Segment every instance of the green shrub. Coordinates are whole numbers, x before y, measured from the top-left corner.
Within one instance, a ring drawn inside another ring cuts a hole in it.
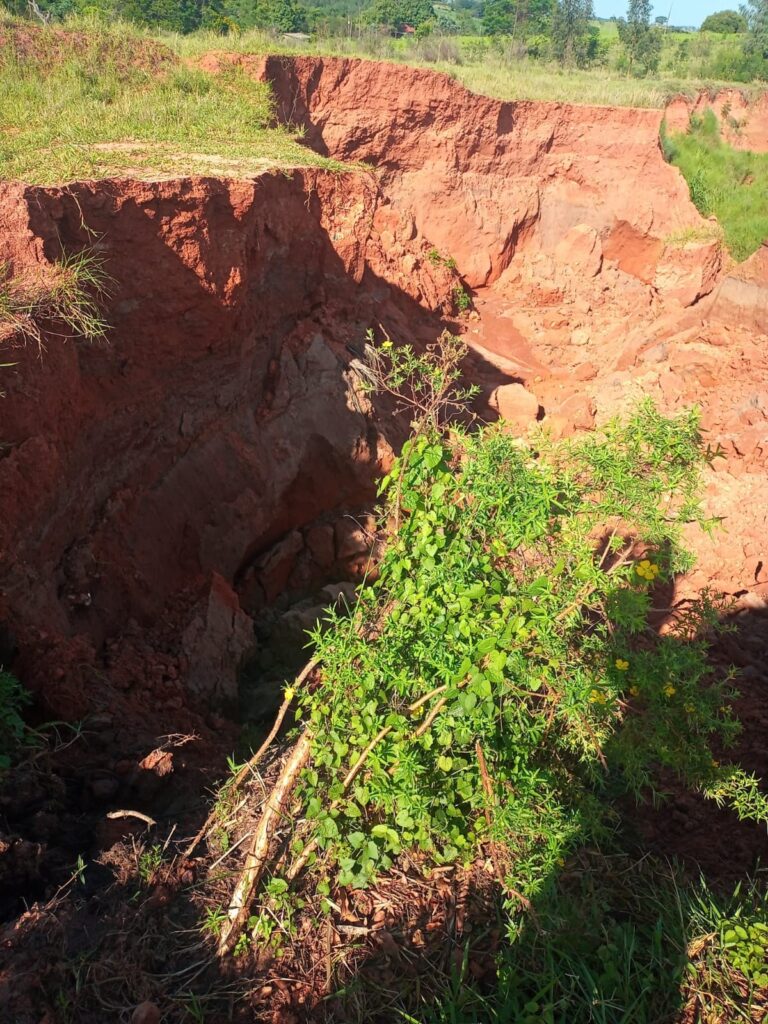
[[[460,344],[447,339],[424,359],[387,341],[374,361],[373,375],[418,411],[417,428],[383,483],[384,521],[397,526],[374,583],[363,589],[351,620],[331,611],[329,627],[312,635],[322,669],[321,682],[299,697],[299,714],[312,734],[312,759],[298,786],[307,824],[292,846],[300,858],[308,839],[320,853],[316,869],[332,872],[342,886],[364,886],[406,850],[428,863],[471,862],[481,850],[490,851],[498,877],[515,907],[538,891],[572,845],[599,836],[605,825],[604,794],[617,787],[637,793],[654,792],[657,769],[671,770],[692,787],[709,789],[747,815],[766,818],[766,799],[740,799],[756,782],[734,768],[716,766],[709,743],[714,737],[729,740],[737,729],[729,707],[729,681],[713,677],[706,655],[721,609],[705,594],[661,636],[647,624],[656,589],[692,564],[681,542],[681,526],[693,521],[708,527],[699,502],[700,470],[713,456],[702,440],[696,411],[665,419],[646,401],[599,433],[553,443],[543,433],[530,443],[520,442],[501,423],[476,432],[442,429],[444,409],[459,402]]]
[[[472,306],[472,301],[471,296],[467,290],[463,285],[457,285],[452,292],[454,303],[456,310],[459,314],[467,312]]]

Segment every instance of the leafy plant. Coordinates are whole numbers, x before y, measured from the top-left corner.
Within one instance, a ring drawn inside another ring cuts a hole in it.
[[[138,857],[137,868],[140,879],[146,885],[152,884],[155,876],[163,861],[164,850],[162,846],[158,844],[154,844],[141,852]]]
[[[456,262],[454,258],[449,256],[445,256],[440,253],[438,249],[433,248],[428,251],[427,257],[434,266],[443,266],[450,270],[456,270]]]
[[[464,313],[471,309],[472,303],[471,296],[463,285],[458,285],[454,288],[452,293],[455,307],[458,313]]]
[[[227,911],[222,907],[217,906],[213,907],[207,907],[202,925],[203,932],[215,937],[219,936],[224,925],[227,920]]]
[[[389,359],[388,388],[405,388],[419,414],[413,435],[382,484],[384,522],[399,524],[373,584],[363,589],[352,619],[329,612],[329,626],[312,634],[322,674],[314,688],[299,694],[297,712],[311,736],[311,760],[297,788],[306,824],[293,839],[294,869],[320,862],[344,886],[365,886],[405,851],[416,851],[425,864],[469,862],[485,851],[512,907],[525,906],[575,842],[599,836],[605,827],[604,800],[608,787],[655,793],[655,772],[662,766],[697,788],[710,788],[748,817],[768,818],[765,797],[742,798],[756,780],[714,762],[710,738],[732,739],[737,727],[729,708],[730,682],[712,677],[706,654],[722,608],[706,593],[661,636],[647,626],[655,589],[692,564],[680,538],[683,525],[694,521],[709,529],[698,498],[701,468],[714,456],[702,440],[696,411],[666,419],[647,401],[590,437],[554,442],[543,435],[526,447],[499,424],[471,434],[457,426],[444,431],[444,396],[455,403],[459,374],[458,342],[446,342],[447,369],[438,350],[421,357],[385,342],[376,366]]]
[[[13,675],[0,669],[0,770],[6,769],[10,766],[13,753],[23,739],[25,732],[25,725],[21,715],[22,708],[30,702],[30,696]]]
[[[768,924],[764,921],[741,921],[737,919],[726,923],[721,933],[721,944],[726,958],[733,967],[745,976],[750,982],[762,987],[768,987]]]

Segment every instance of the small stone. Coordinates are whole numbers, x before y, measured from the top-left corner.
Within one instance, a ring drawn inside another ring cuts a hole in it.
[[[498,412],[499,416],[517,431],[524,432],[537,420],[539,411],[539,403],[537,398],[521,384],[515,383],[499,386],[492,394],[489,401],[491,408]]]

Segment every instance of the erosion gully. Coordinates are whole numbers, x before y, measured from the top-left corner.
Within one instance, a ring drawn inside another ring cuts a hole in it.
[[[88,247],[99,253],[112,280],[106,306],[109,343],[92,345],[51,335],[43,348],[18,344],[0,408],[0,657],[35,695],[34,721],[80,722],[82,736],[45,757],[45,769],[13,773],[0,798],[0,904],[11,949],[24,929],[25,907],[53,896],[79,854],[92,859],[145,826],[108,813],[126,806],[194,829],[207,786],[236,742],[246,677],[249,718],[270,717],[276,690],[253,682],[278,676],[317,609],[361,577],[375,535],[375,486],[408,429],[392,405],[363,391],[360,370],[368,330],[423,347],[449,329],[468,342],[467,375],[482,389],[474,413],[485,420],[502,415],[521,433],[538,420],[560,435],[592,427],[644,394],[669,411],[699,402],[712,443],[725,452],[707,479],[707,504],[727,527],[712,538],[695,538],[700,567],[681,584],[681,596],[706,584],[736,597],[747,629],[731,654],[751,674],[745,759],[766,776],[765,600],[768,596],[768,528],[768,249],[733,266],[714,226],[695,211],[680,173],[665,163],[658,141],[662,111],[501,102],[471,94],[449,78],[417,69],[344,59],[255,57],[213,52],[200,61],[212,73],[234,63],[273,87],[280,119],[303,128],[308,147],[352,166],[348,171],[295,169],[239,181],[208,177],[76,182],[60,188],[0,184],[0,258],[20,272]],[[697,834],[739,867],[755,855],[753,833],[720,833],[698,808],[681,809],[679,822],[645,823],[653,839],[694,855]],[[104,866],[89,875],[95,898],[114,878]],[[471,293],[472,309],[459,314],[455,289]],[[39,1020],[28,994],[17,1021]],[[279,622],[282,651],[269,644]]]

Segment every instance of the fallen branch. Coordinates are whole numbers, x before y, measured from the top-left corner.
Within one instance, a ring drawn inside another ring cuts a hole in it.
[[[149,816],[138,811],[127,809],[122,809],[109,812],[106,815],[107,818],[112,819],[135,818],[145,823],[148,828],[156,826],[157,822]]]
[[[278,711],[273,727],[261,746],[239,770],[225,788],[229,790],[236,790],[260,762],[278,734],[298,687],[302,685],[311,673],[317,666],[317,660],[313,658],[306,665],[287,692],[286,696]],[[184,857],[189,858],[199,843],[206,837],[216,817],[216,811],[215,806],[201,828],[184,852]]]
[[[218,946],[218,956],[223,956],[232,951],[248,918],[252,895],[264,872],[274,832],[283,815],[283,808],[292,791],[298,776],[309,757],[312,734],[306,730],[296,743],[286,761],[267,801],[246,857],[244,868],[231,900],[227,913],[227,921],[222,929]]]

